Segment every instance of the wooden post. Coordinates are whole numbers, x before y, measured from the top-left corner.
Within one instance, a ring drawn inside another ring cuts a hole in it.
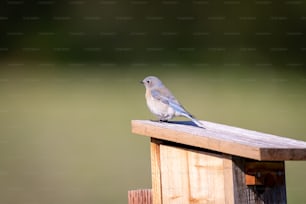
[[[152,204],[152,194],[151,189],[142,189],[140,190],[134,190],[128,191],[128,204]]]
[[[138,134],[151,137],[151,158],[152,180],[152,195],[154,204],[200,203],[237,204],[243,203],[248,204],[255,204],[286,203],[285,160],[306,160],[306,142],[299,141],[291,139],[244,129],[213,123],[202,121],[206,129],[199,128],[188,125],[172,123],[164,123],[134,120],[132,123],[132,132]]]

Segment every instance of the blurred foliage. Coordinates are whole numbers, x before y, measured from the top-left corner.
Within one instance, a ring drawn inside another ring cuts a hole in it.
[[[4,1],[0,3],[1,16],[0,25],[2,31],[0,41],[2,48],[7,48],[2,53],[2,58],[10,56],[25,59],[39,59],[44,60],[51,59],[63,61],[90,61],[120,63],[152,63],[157,62],[216,63],[242,63],[240,62],[282,64],[303,63],[305,56],[305,15],[306,5],[295,1],[250,1],[246,2],[238,1],[151,1],[142,0],[138,1],[102,1]]]

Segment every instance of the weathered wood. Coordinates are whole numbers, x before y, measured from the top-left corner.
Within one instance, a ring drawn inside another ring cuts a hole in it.
[[[192,123],[184,122],[178,122],[164,123],[142,120],[132,120],[132,132],[138,134],[174,142],[207,149],[241,157],[264,161],[304,160],[306,160],[306,142],[258,132],[229,126],[220,124],[203,121],[201,121],[205,127],[205,129],[192,126]]]
[[[252,161],[254,162],[246,162],[245,165],[246,185],[263,185],[273,187],[271,186],[279,185],[283,185],[285,182],[285,170],[284,163],[282,162],[256,162]]]
[[[151,182],[159,185],[152,185],[154,204],[169,204],[184,203],[198,204],[207,203],[230,204],[238,204],[242,203],[247,204],[263,204],[286,203],[285,173],[283,162],[263,162],[257,163],[253,160],[232,156],[203,149],[195,148],[189,146],[172,143],[160,140],[152,139],[154,148],[151,148],[151,155],[160,156],[152,161],[152,169],[158,169],[159,175],[151,178],[160,180]],[[246,174],[255,171],[260,170],[264,168],[264,172],[269,172],[270,174],[263,174],[267,180],[259,185],[246,185]],[[269,175],[277,174],[282,178],[282,182],[269,182]],[[278,174],[280,170],[283,174]],[[157,191],[157,195],[153,194]],[[159,151],[156,153],[153,151]]]
[[[139,190],[132,190],[128,191],[128,204],[152,204],[152,193],[151,189],[141,189]]]
[[[263,185],[246,185],[246,174],[245,170],[246,170],[247,163],[252,162],[251,160],[237,157],[232,157],[233,165],[233,172],[234,190],[235,204],[241,204],[239,203],[250,204],[286,204],[286,194],[285,173],[285,169],[283,169],[284,174],[281,175],[283,182],[271,184],[269,182],[265,183],[260,183]],[[278,165],[284,165],[284,161],[280,161]],[[277,171],[273,173],[277,173],[278,169]]]

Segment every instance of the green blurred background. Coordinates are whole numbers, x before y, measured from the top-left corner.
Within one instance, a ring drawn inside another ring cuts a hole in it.
[[[306,53],[306,1],[182,1],[176,0],[154,1],[139,0],[131,1],[20,1],[0,2],[0,167],[0,203],[127,203],[127,190],[151,187],[150,172],[149,138],[130,134],[130,120],[135,119],[154,119],[146,107],[143,87],[138,82],[148,75],[158,75],[188,110],[200,119],[256,130],[306,141],[306,77],[305,73]],[[306,162],[292,162],[286,162],[288,203],[306,203]]]

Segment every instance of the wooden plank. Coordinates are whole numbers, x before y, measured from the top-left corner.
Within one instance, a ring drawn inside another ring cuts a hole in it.
[[[160,204],[162,203],[161,198],[162,200],[161,185],[161,181],[160,162],[160,148],[158,140],[155,140],[153,137],[151,140],[151,166],[152,184],[152,190],[153,204]]]
[[[132,190],[128,191],[128,204],[152,204],[152,194],[151,189],[141,189],[139,190]]]
[[[192,126],[189,122],[181,122],[163,123],[144,120],[132,120],[132,132],[138,134],[160,139],[207,149],[224,153],[257,160],[283,161],[284,160],[306,160],[306,142],[273,135],[235,127],[203,121],[201,121],[205,127],[205,129]]]
[[[162,186],[162,203],[165,204],[186,203],[190,203],[189,202],[188,194],[189,196],[188,171],[187,156],[185,151],[180,151],[176,148],[171,147],[163,145],[160,145],[161,172],[162,172],[161,176]]]
[[[226,203],[225,194],[225,186],[224,182],[225,180],[224,175],[223,158],[210,154],[211,153],[204,154],[200,152],[196,152],[188,151],[189,179],[190,203]]]
[[[161,174],[162,186],[162,204],[174,204],[181,203],[200,204],[207,203],[230,204],[234,203],[233,190],[232,166],[231,161],[227,156],[206,152],[192,150],[179,147],[165,145],[161,144],[160,147],[160,161],[162,176]]]
[[[235,200],[234,197],[234,188],[233,171],[233,164],[232,157],[228,155],[223,155],[223,163],[224,181],[225,204],[233,204]]]

